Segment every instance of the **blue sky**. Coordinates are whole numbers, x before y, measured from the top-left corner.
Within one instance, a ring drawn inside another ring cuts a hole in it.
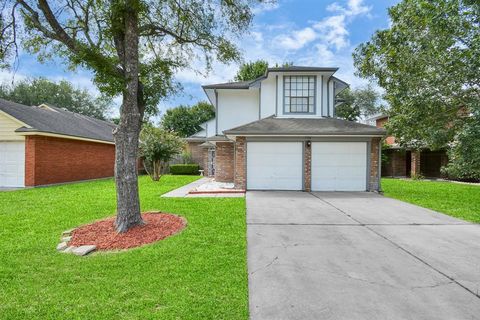
[[[358,44],[368,40],[375,30],[387,28],[389,24],[387,9],[399,1],[397,0],[279,0],[275,3],[260,5],[254,8],[255,16],[250,32],[240,40],[239,45],[243,53],[244,62],[263,58],[272,65],[288,61],[298,65],[321,66],[339,66],[338,77],[356,87],[365,84],[364,80],[355,77],[351,54]],[[181,104],[193,104],[200,100],[207,100],[200,85],[231,80],[239,66],[214,63],[212,71],[206,77],[191,70],[184,70],[178,73],[177,78],[185,88],[182,93],[161,103],[160,111]],[[81,87],[97,93],[96,89],[92,83],[90,74],[87,70],[68,71],[63,64],[51,62],[42,65],[34,57],[22,54],[14,79],[18,80],[27,77],[37,77],[41,76],[54,80],[66,79]],[[0,73],[0,80],[12,82],[12,74],[5,71]],[[204,67],[201,61],[192,61],[192,68],[202,71]],[[114,109],[113,114],[118,113]]]

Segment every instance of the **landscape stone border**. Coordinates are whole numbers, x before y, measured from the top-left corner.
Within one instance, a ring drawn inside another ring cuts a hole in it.
[[[95,245],[84,245],[77,247],[68,245],[68,242],[70,242],[72,238],[72,235],[73,231],[77,228],[72,228],[74,229],[67,230],[62,233],[61,242],[56,246],[57,251],[64,253],[70,253],[79,256],[85,256],[97,250]]]

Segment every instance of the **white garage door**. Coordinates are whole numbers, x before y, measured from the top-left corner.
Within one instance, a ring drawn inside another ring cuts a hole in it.
[[[312,147],[311,172],[312,176],[311,183],[311,187],[313,191],[366,191],[367,159],[367,142],[313,142]]]
[[[303,158],[302,154],[303,148],[301,142],[247,142],[247,189],[254,190],[303,190],[303,176],[302,172],[303,168]]]
[[[25,156],[25,146],[23,141],[19,142],[0,142],[0,187],[24,187]]]

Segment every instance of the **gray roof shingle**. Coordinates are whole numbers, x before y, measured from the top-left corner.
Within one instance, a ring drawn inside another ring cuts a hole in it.
[[[364,135],[378,136],[387,134],[385,129],[345,120],[333,118],[277,118],[272,116],[241,126],[224,131],[224,134],[231,135],[287,135],[303,135],[307,136],[322,135],[343,135],[347,136]]]
[[[254,79],[253,81],[249,81],[231,82],[223,83],[207,85],[201,86],[205,89],[248,89],[251,83],[255,81]]]
[[[247,89],[253,84],[258,81],[266,78],[269,72],[335,72],[339,69],[336,67],[320,67],[298,66],[287,66],[283,67],[273,67],[267,68],[265,74],[258,78],[250,81],[246,81],[232,82],[213,84],[201,86],[205,89]],[[342,81],[336,78],[338,81]]]
[[[113,137],[112,130],[116,127],[115,124],[68,111],[49,105],[52,110],[33,106],[28,106],[0,99],[0,110],[15,118],[31,127],[32,128],[22,127],[18,128],[15,132],[38,132],[58,134],[62,135],[85,138],[109,142],[113,142]]]

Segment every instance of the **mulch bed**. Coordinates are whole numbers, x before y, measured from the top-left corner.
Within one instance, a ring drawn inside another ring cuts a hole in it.
[[[129,230],[125,233],[117,233],[114,226],[115,217],[110,218],[79,227],[73,231],[72,238],[68,245],[77,247],[84,245],[96,245],[96,250],[110,250],[127,249],[140,246],[161,240],[167,237],[175,234],[181,231],[186,225],[186,220],[176,215],[161,213],[144,213],[142,215],[145,225],[135,227]]]

